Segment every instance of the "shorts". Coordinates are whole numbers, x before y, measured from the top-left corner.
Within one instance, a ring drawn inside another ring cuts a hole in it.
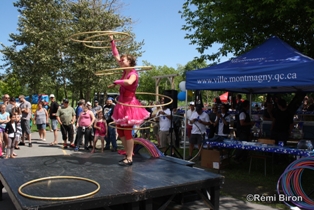
[[[51,128],[53,131],[57,130],[58,123],[57,119],[51,119]]]
[[[162,148],[166,147],[171,144],[171,136],[169,131],[159,131],[160,147]],[[173,131],[172,133],[172,141],[174,144],[175,140],[175,136]]]
[[[22,134],[27,133],[25,134],[30,134],[31,133],[30,130],[30,120],[28,120],[22,119],[21,122]]]
[[[153,127],[153,131],[154,135],[159,135],[159,122],[156,122]]]
[[[132,132],[132,130],[129,130],[117,129],[117,132],[120,138],[123,137],[125,137],[126,140],[129,140],[133,139]],[[126,128],[133,128],[133,126],[121,126],[121,127]],[[117,125],[117,127],[120,127],[120,126],[121,125]]]
[[[37,129],[40,130],[46,129],[46,123],[42,124],[35,124],[37,125]]]
[[[191,125],[187,125],[186,128],[186,134],[190,139],[192,128],[192,126]]]
[[[203,141],[203,136],[205,135],[201,134],[191,134],[190,139],[189,137],[189,142],[190,144],[194,144],[201,145],[201,144]]]
[[[0,126],[0,133],[4,133],[5,132],[5,128],[1,128]]]

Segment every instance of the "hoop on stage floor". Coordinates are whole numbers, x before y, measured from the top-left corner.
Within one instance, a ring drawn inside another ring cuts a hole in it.
[[[120,127],[112,125],[113,124],[116,122],[110,122],[108,125],[109,127],[114,128],[121,130],[143,130],[152,128],[150,126],[144,127],[133,127],[131,128],[127,127],[129,128],[124,127]],[[152,123],[151,121],[150,123]]]
[[[150,95],[158,96],[162,97],[167,98],[170,100],[168,103],[157,105],[146,105],[148,106],[140,105],[133,105],[120,102],[119,101],[115,99],[116,103],[120,104],[124,106],[134,107],[139,108],[152,108],[160,106],[163,107],[161,106],[166,106],[170,105],[173,101],[174,100],[170,97],[165,95],[155,93],[143,92],[135,92],[135,94]]]
[[[93,180],[81,177],[69,176],[53,176],[51,177],[47,177],[36,179],[30,181],[25,183],[19,187],[18,192],[23,196],[29,198],[41,200],[69,200],[81,198],[85,197],[90,196],[96,193],[100,190],[100,186],[99,183]],[[23,188],[31,184],[46,180],[50,180],[52,179],[71,179],[87,181],[92,183],[96,185],[97,187],[97,189],[89,193],[84,194],[76,196],[58,197],[49,197],[35,196],[27,194],[23,192],[22,191]]]
[[[98,76],[105,75],[109,75],[118,74],[122,72],[113,72],[111,71],[116,71],[125,70],[134,69],[137,71],[151,70],[152,68],[152,66],[135,66],[131,67],[122,67],[109,69],[101,70],[97,72],[93,73]],[[136,70],[137,68],[138,70]]]
[[[109,32],[104,31],[104,33],[94,35],[87,37],[82,41],[83,45],[87,47],[96,49],[111,48],[111,44],[110,44],[106,46],[94,46],[86,44],[88,43],[101,43],[105,42],[108,43],[110,42],[110,39],[106,40],[98,40],[88,41],[91,39],[103,36],[114,35],[118,35],[118,38],[116,36],[114,39],[115,42],[120,42],[124,41],[128,39],[132,40],[132,36],[127,33],[123,32],[113,32],[107,31]],[[119,37],[120,35],[121,37],[120,39]]]

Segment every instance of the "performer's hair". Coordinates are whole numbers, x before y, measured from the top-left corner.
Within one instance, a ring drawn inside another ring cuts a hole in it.
[[[134,56],[126,54],[125,54],[121,56],[122,57],[120,58],[125,57],[130,61],[130,65],[131,67],[136,66],[136,58]]]

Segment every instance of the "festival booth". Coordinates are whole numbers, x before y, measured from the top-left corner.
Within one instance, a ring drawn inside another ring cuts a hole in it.
[[[271,37],[259,46],[242,55],[223,63],[197,70],[189,71],[186,74],[186,90],[216,90],[250,94],[275,93],[300,92],[314,92],[314,60],[311,58],[302,54],[277,37]],[[313,127],[312,122],[303,125],[303,131],[310,130],[306,127]],[[310,133],[304,133],[304,138],[310,138],[314,139],[314,134]],[[270,121],[268,126],[270,127]]]

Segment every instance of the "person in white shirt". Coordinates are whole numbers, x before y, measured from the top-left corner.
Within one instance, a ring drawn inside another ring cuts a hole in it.
[[[170,133],[171,121],[171,113],[170,109],[164,106],[161,108],[163,109],[158,112],[157,116],[159,116],[159,134],[160,144],[160,148],[164,148],[171,144],[171,139]],[[172,131],[172,137],[173,143],[175,140],[174,131],[173,133]]]
[[[187,128],[186,132],[188,133],[186,133],[189,138],[190,138],[191,134],[192,126],[192,124],[189,119],[190,119],[191,116],[194,111],[195,113],[195,104],[193,101],[189,103],[190,107],[187,111],[186,114],[187,123],[186,121],[186,130]]]
[[[194,145],[197,144],[199,149],[200,149],[203,138],[206,133],[206,126],[210,124],[209,121],[209,117],[207,113],[203,111],[201,106],[197,106],[196,109],[196,111],[192,113],[191,117],[189,119],[192,124],[191,137],[190,135],[189,142],[189,157],[186,159],[189,160],[192,158],[192,153],[194,149]]]
[[[221,113],[217,112],[216,117],[215,124],[216,132],[215,130],[216,136],[215,134],[214,138],[208,140],[212,140],[221,141],[228,137],[228,136],[230,133],[229,125],[230,121],[230,117],[228,113],[227,112],[227,106],[224,104],[222,104],[221,107]]]

